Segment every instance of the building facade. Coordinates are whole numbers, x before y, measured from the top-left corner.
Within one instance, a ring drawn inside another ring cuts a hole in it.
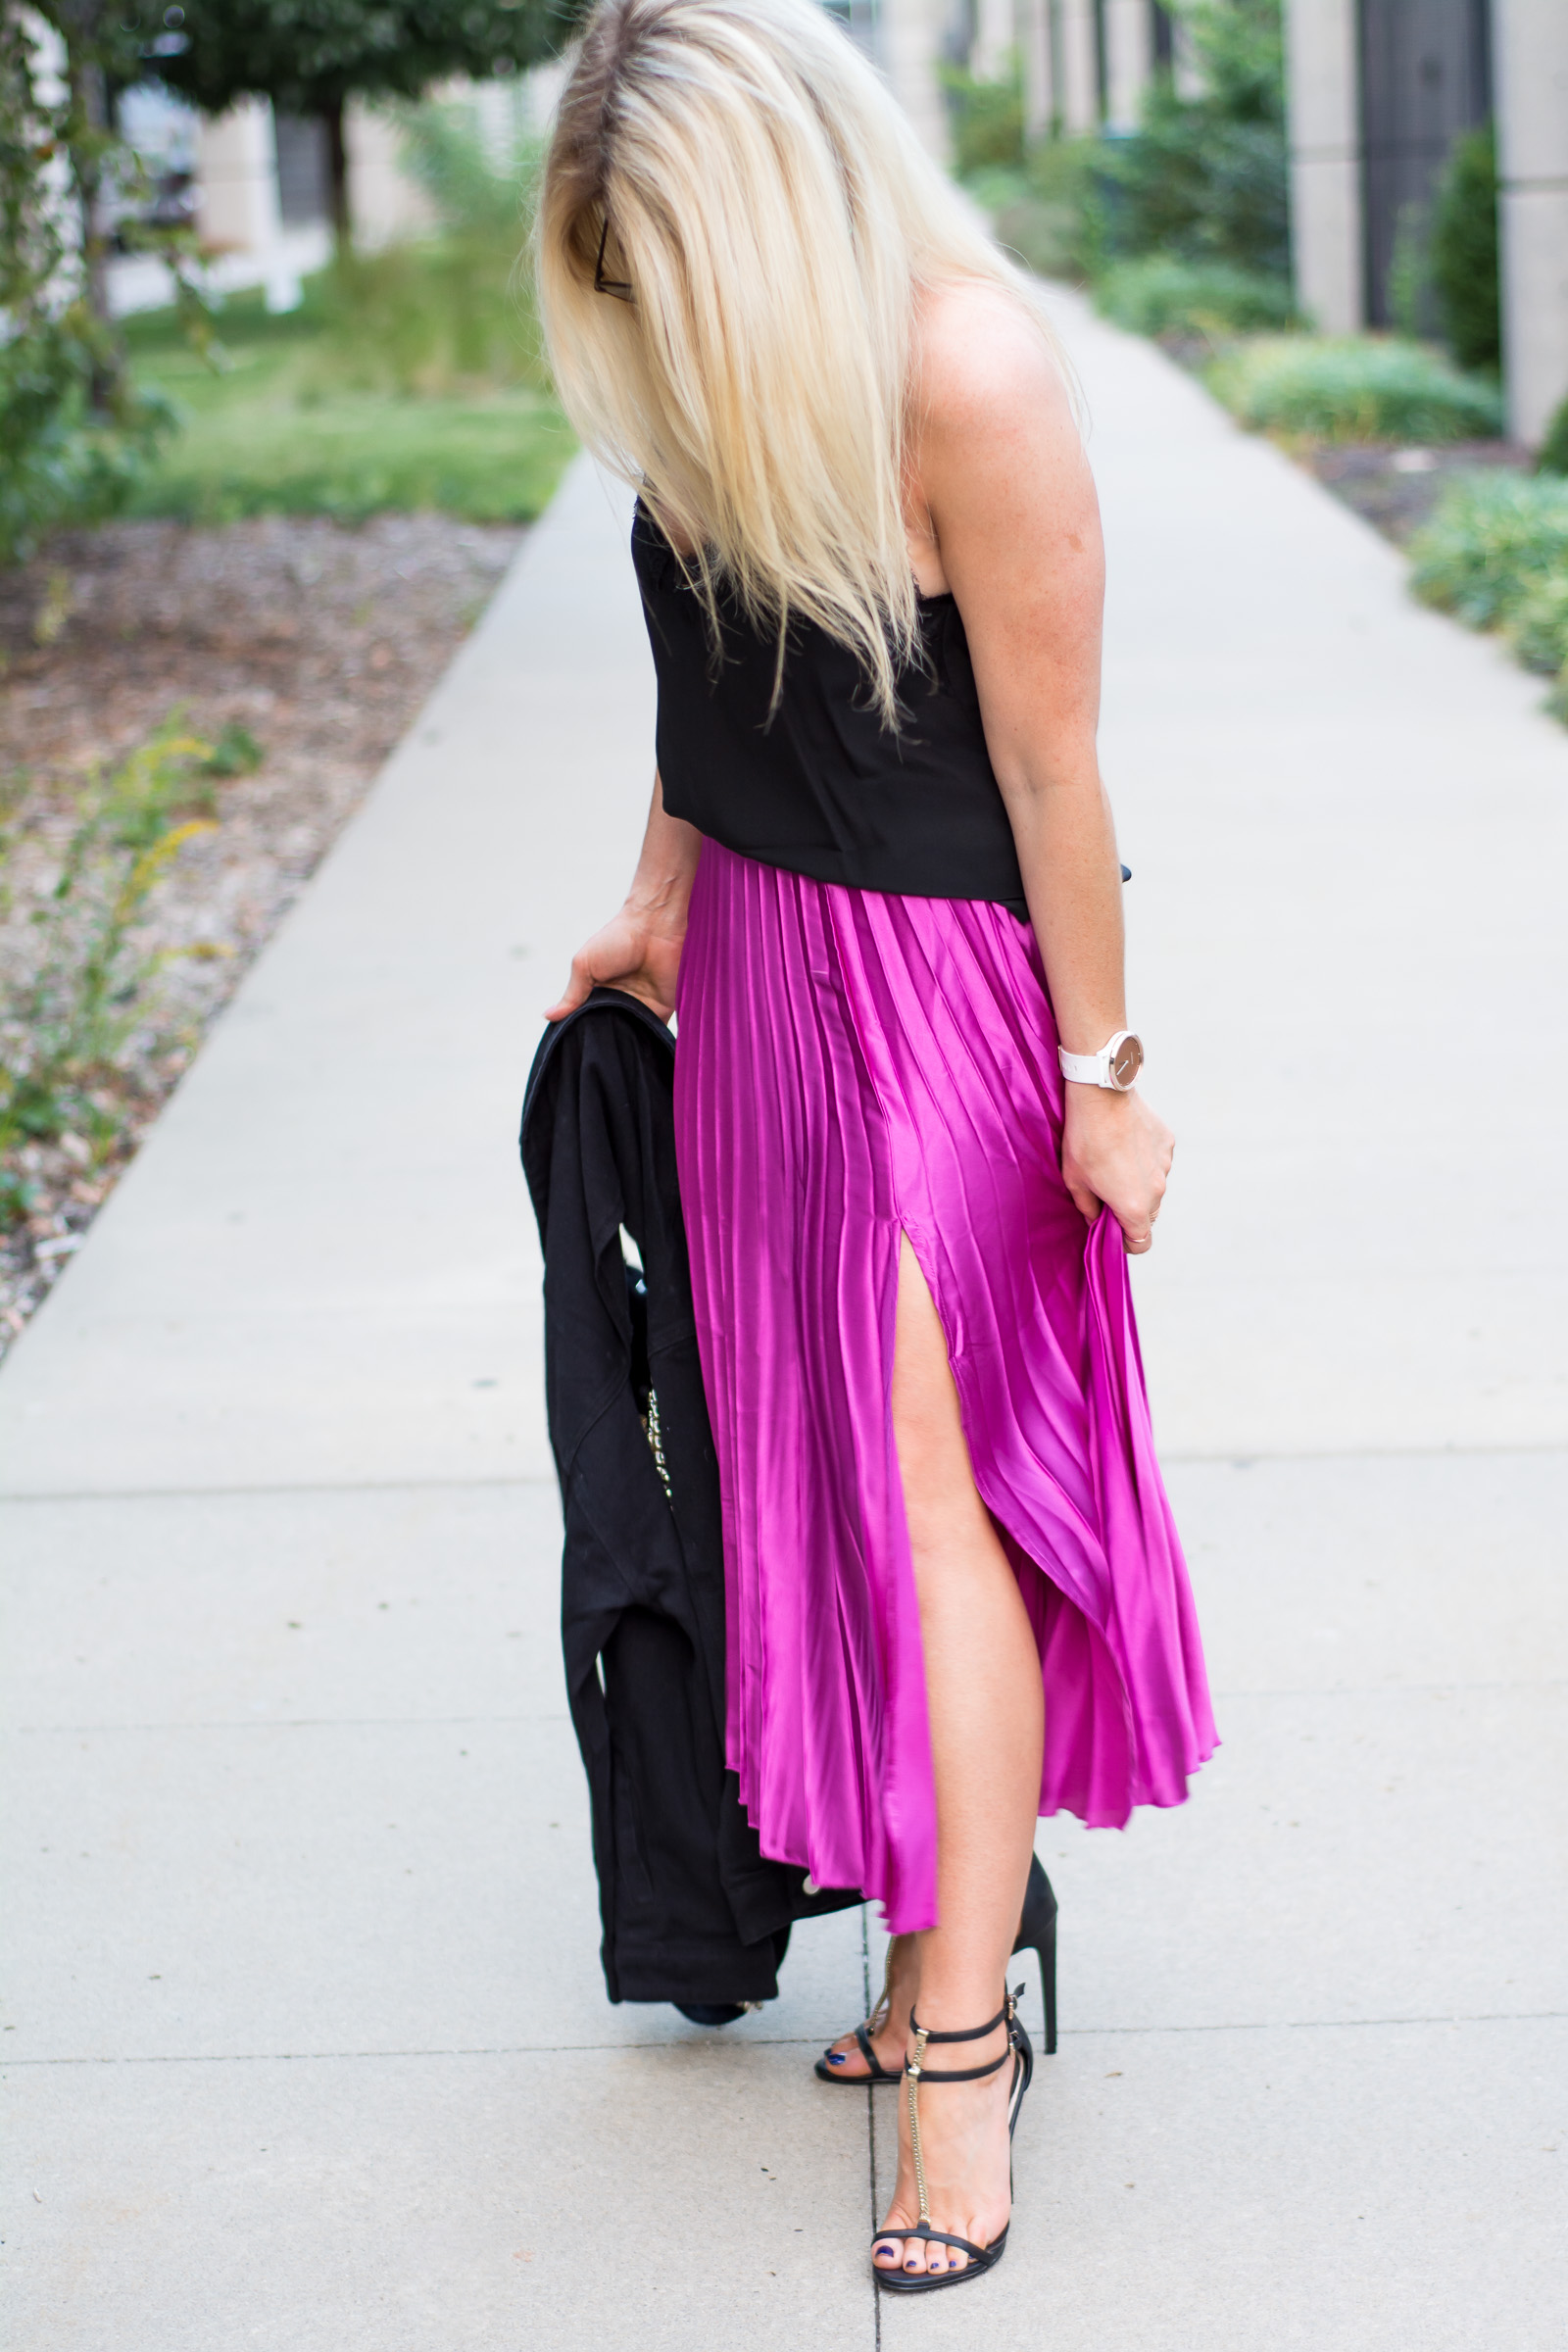
[[[1568,393],[1568,0],[1284,0],[1291,156],[1292,236],[1298,301],[1325,332],[1351,332],[1395,322],[1402,240],[1418,239],[1456,136],[1491,118],[1497,136],[1503,352],[1510,431],[1534,445]],[[936,155],[947,158],[950,128],[939,76],[942,61],[963,62],[984,76],[1022,65],[1027,126],[1035,137],[1132,130],[1151,73],[1169,70],[1180,87],[1192,67],[1184,56],[1179,14],[1148,0],[842,0],[841,6]]]
[[[163,204],[177,205],[196,229],[216,290],[261,286],[270,309],[286,311],[300,302],[302,278],[326,264],[332,249],[325,129],[320,122],[278,114],[266,98],[247,99],[218,118],[203,117],[162,84],[148,82],[126,93],[120,103],[121,128],[148,164]],[[369,251],[432,227],[433,214],[421,187],[402,167],[400,131],[393,114],[353,102],[344,114],[350,211],[357,245]],[[514,80],[483,84],[452,83],[445,92],[473,106],[480,129],[502,154],[511,152],[520,128],[541,123],[552,105],[561,69],[548,65]],[[168,272],[158,260],[129,254],[111,265],[111,300],[119,311],[155,307],[172,298]]]
[[[1568,0],[1287,0],[1287,49],[1292,169],[1292,225],[1298,299],[1326,332],[1389,324],[1401,225],[1418,233],[1456,134],[1490,118],[1496,123],[1503,349],[1510,430],[1523,442],[1536,443],[1568,391]]]

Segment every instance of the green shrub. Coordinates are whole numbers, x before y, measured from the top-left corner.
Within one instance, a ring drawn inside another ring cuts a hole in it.
[[[1428,348],[1390,337],[1320,338],[1302,336],[1266,338],[1219,359],[1206,371],[1211,390],[1248,426],[1335,443],[1379,442],[1440,443],[1496,435],[1502,426],[1500,399],[1492,385],[1463,376]]]
[[[1480,473],[1460,477],[1446,490],[1432,516],[1411,541],[1411,586],[1418,596],[1480,628],[1513,624],[1544,591],[1556,592],[1568,578],[1568,481],[1498,473]],[[1539,653],[1544,644],[1542,619],[1531,619],[1530,643]]]
[[[193,348],[209,353],[211,318],[193,274],[194,241],[186,231],[159,231],[135,220],[136,201],[148,192],[145,173],[130,150],[94,118],[105,80],[135,65],[137,36],[115,10],[99,6],[28,10],[8,5],[0,10],[0,564],[25,561],[54,527],[94,522],[119,510],[177,421],[170,403],[128,380],[122,335],[107,314],[103,195],[113,188],[126,208],[120,232],[132,247],[160,252],[175,277],[177,318]],[[39,71],[40,18],[46,18],[66,43],[68,67],[51,95]],[[74,231],[84,218],[95,224],[83,247]]]
[[[475,108],[463,100],[427,101],[401,110],[402,160],[424,189],[446,231],[484,236],[500,241],[514,253],[521,249],[532,215],[544,154],[543,142],[532,132],[516,126],[508,146],[502,147],[482,132]]]
[[[451,102],[411,107],[402,116],[404,160],[432,202],[440,226],[434,237],[400,242],[377,252],[343,255],[311,288],[310,308],[322,332],[307,392],[383,391],[429,396],[525,386],[543,390],[548,382],[527,275],[515,267],[526,238],[542,154],[537,140],[519,137],[497,161],[481,136],[471,106]]]
[[[1051,203],[1026,195],[996,212],[993,229],[1000,244],[1017,258],[1027,270],[1043,277],[1075,278],[1081,275],[1079,224],[1071,206]]]
[[[1221,262],[1192,263],[1165,254],[1112,264],[1095,282],[1095,302],[1100,311],[1116,323],[1145,335],[1172,334],[1217,338],[1232,333],[1284,327],[1292,323],[1293,304],[1289,281]]]
[[[1139,129],[1130,137],[1097,141],[1092,184],[1086,203],[1085,233],[1099,262],[1160,252],[1190,261],[1222,261],[1279,278],[1288,272],[1288,161],[1279,0],[1196,0],[1183,13],[1201,92],[1185,96],[1168,76],[1156,76],[1146,90]]]
[[[961,180],[987,169],[1022,167],[1024,159],[1024,112],[1021,76],[1016,71],[998,80],[977,78],[964,68],[944,67],[940,77],[950,105],[955,169]]]
[[[1433,210],[1429,250],[1430,271],[1443,332],[1457,363],[1465,368],[1496,368],[1500,364],[1500,317],[1496,206],[1497,188],[1494,132],[1490,122],[1460,136],[1455,142]]]
[[[1023,170],[980,175],[973,184],[977,198],[995,212],[995,231],[1000,242],[1017,255],[1027,268],[1042,275],[1076,279],[1086,275],[1092,256],[1087,196],[1092,178],[1097,142],[1089,139],[1057,139],[1035,144],[1028,150]]]
[[[1551,475],[1568,475],[1568,399],[1565,399],[1553,415],[1538,454],[1537,464],[1540,473]]]
[[[306,400],[345,392],[383,392],[427,396],[540,385],[545,376],[537,328],[513,288],[514,244],[455,235],[427,242],[397,244],[370,255],[353,254],[334,264],[312,290],[313,315],[322,331],[301,390]]]

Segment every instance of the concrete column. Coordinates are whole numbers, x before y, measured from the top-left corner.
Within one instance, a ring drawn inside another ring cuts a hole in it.
[[[1020,0],[1018,41],[1023,73],[1026,132],[1032,138],[1042,138],[1052,133],[1057,106],[1054,53],[1052,0]]]
[[[401,135],[393,117],[363,102],[351,102],[345,110],[344,128],[348,167],[349,210],[356,244],[370,252],[403,239],[429,233],[436,224],[436,215],[421,186],[401,168]]]
[[[1014,20],[1013,0],[975,0],[975,29],[970,54],[970,69],[978,79],[999,80],[1010,71],[1017,45],[1017,30]]]
[[[1291,159],[1292,239],[1296,293],[1298,304],[1326,333],[1355,332],[1365,322],[1359,87],[1355,0],[1287,0],[1286,45]]]
[[[889,83],[928,150],[945,166],[950,160],[951,146],[948,111],[937,74],[949,13],[947,0],[883,0],[879,15],[880,64]]]
[[[1106,61],[1106,128],[1114,133],[1136,130],[1140,122],[1143,95],[1152,69],[1152,24],[1150,0],[1103,0]]]
[[[1095,131],[1101,122],[1094,0],[1057,0],[1062,83],[1060,106],[1064,130],[1071,134]]]
[[[1528,445],[1539,441],[1558,405],[1568,396],[1568,9],[1562,0],[1494,0],[1494,86],[1499,148],[1499,222],[1502,273],[1503,348],[1510,432]]]
[[[198,137],[197,181],[201,199],[196,224],[203,246],[215,252],[259,257],[268,310],[278,314],[296,309],[303,295],[297,264],[286,247],[279,204],[275,130],[270,101],[255,98],[242,101],[219,119],[203,118]]]
[[[203,245],[218,252],[265,253],[276,244],[281,232],[276,174],[276,154],[271,108],[267,99],[245,99],[220,117],[203,120],[199,137],[197,176],[201,194],[198,227]]]

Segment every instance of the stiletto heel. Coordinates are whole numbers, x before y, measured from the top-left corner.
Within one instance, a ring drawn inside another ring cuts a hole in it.
[[[920,2209],[917,2226],[890,2225],[877,2232],[872,2246],[907,2237],[945,2244],[966,2253],[966,2267],[909,2276],[871,2265],[880,2287],[893,2292],[933,2291],[983,2274],[1001,2261],[1010,2229],[1010,2219],[987,2247],[978,2247],[960,2235],[936,2230],[931,2223],[919,2121],[919,2090],[922,2083],[948,2083],[982,2080],[996,2073],[1011,2058],[1013,2071],[1008,2097],[1008,2137],[1012,2140],[1022,2103],[1033,2077],[1033,2046],[1016,2013],[1016,2002],[1024,1989],[1021,1984],[1005,1998],[999,2014],[981,2028],[956,2032],[940,2032],[919,2028],[913,2011],[910,2021],[915,2046],[905,2068],[911,2152]],[[996,2060],[970,2070],[927,2070],[924,2053],[931,2043],[949,2044],[983,2039],[1005,2023],[1008,2044]]]
[[[1026,1948],[1034,1948],[1040,1966],[1046,2026],[1045,2054],[1055,2054],[1057,2040],[1055,1965],[1057,1902],[1049,1879],[1037,1857],[1032,1855],[1019,1932],[1013,1948],[1014,1954]]]

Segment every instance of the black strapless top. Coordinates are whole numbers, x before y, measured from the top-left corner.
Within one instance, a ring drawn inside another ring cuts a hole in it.
[[[920,623],[930,669],[910,665],[898,679],[904,721],[897,733],[882,725],[856,655],[815,624],[802,620],[789,629],[780,702],[772,710],[776,643],[721,602],[722,662],[715,675],[708,612],[652,514],[639,503],[631,542],[659,683],[657,749],[665,808],[739,855],[823,881],[899,895],[996,901],[1023,917],[1028,911],[1010,824],[988,755],[963,622],[951,594],[919,599]]]

